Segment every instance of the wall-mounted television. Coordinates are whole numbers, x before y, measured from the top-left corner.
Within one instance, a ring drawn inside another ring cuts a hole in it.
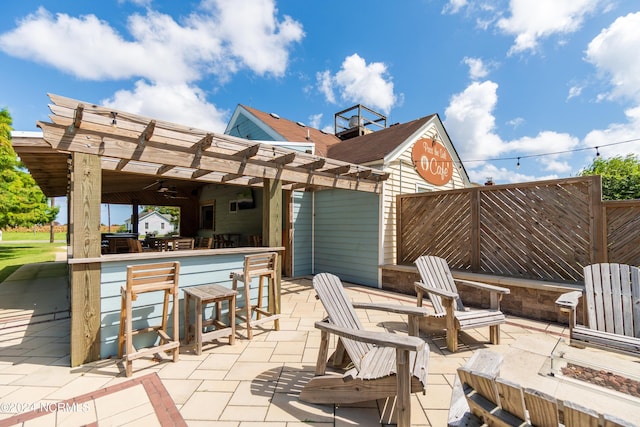
[[[255,208],[255,203],[253,195],[253,192],[251,188],[247,188],[238,193],[237,194],[235,202],[237,203],[237,209],[240,210],[247,209],[251,209]]]

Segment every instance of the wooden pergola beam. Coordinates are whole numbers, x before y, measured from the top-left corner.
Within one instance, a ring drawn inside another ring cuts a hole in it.
[[[340,166],[323,170],[321,172],[329,174],[339,176],[337,175],[342,175],[346,174],[351,170],[351,166],[349,165],[342,165]]]
[[[380,183],[385,177],[375,170],[331,159],[319,159],[315,156],[268,144],[256,144],[241,138],[216,134],[188,127],[151,119],[129,113],[89,104],[56,95],[50,95],[53,124],[42,124],[43,131],[48,126],[45,137],[57,151],[83,152],[118,159],[116,169],[134,173],[142,163],[155,165],[153,174],[163,174],[176,167],[191,169],[186,179],[198,179],[206,176],[205,182],[250,182],[258,184],[265,179],[278,179],[288,184],[303,184],[307,187],[319,187],[338,188],[372,192],[380,192]],[[72,125],[80,105],[84,105],[81,132],[64,136],[54,127]],[[113,126],[111,122],[113,114],[117,114],[117,125]],[[370,172],[353,173],[359,167]],[[82,133],[82,138],[76,138],[78,133]],[[136,161],[135,167],[130,166]]]
[[[261,144],[255,144],[240,151],[236,153],[234,157],[235,157],[245,162],[249,159],[255,157],[258,153],[259,150],[261,146]]]
[[[66,151],[82,152],[120,159],[134,159],[144,162],[157,164],[159,168],[169,160],[173,166],[192,168],[195,155],[188,147],[173,146],[169,147],[164,144],[156,144],[151,141],[145,146],[144,150],[140,150],[136,139],[120,137],[114,140],[108,135],[92,132],[77,132],[73,134],[66,133],[63,126],[42,122],[37,123],[43,130],[45,139],[54,149]],[[202,153],[198,172],[195,176],[202,176],[212,172],[230,173],[237,174],[241,173],[249,178],[254,177],[274,179],[276,178],[291,182],[303,183],[316,186],[374,192],[380,192],[379,183],[365,180],[357,180],[351,177],[335,177],[350,170],[350,164],[324,171],[314,171],[313,175],[298,168],[280,167],[270,162],[256,159],[244,163],[238,160],[237,156],[222,155],[207,151]]]
[[[272,162],[273,163],[277,165],[284,165],[292,163],[296,158],[296,153],[292,152],[273,159]]]
[[[147,125],[144,130],[141,134],[139,138],[139,141],[140,145],[144,145],[146,142],[150,140],[153,135],[154,130],[156,125],[156,121],[155,120],[151,120]]]
[[[139,153],[144,149],[144,145],[150,140],[153,134],[155,128],[156,122],[155,120],[151,120],[147,125],[144,130],[140,135],[138,139],[138,147],[136,151],[137,155],[134,154],[134,158],[139,158]],[[117,166],[115,170],[121,170],[133,159],[121,159]]]
[[[311,170],[309,171],[320,169],[325,166],[326,160],[324,159],[319,159],[312,162],[301,165],[300,167],[304,169]]]
[[[163,175],[176,167],[173,165],[161,165],[157,170],[156,174],[159,175]]]
[[[372,170],[368,169],[367,170],[359,171],[354,172],[347,175],[354,177],[358,179],[363,179],[367,178],[372,175]]]

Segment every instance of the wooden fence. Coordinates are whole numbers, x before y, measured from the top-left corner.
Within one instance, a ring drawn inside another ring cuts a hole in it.
[[[640,265],[640,200],[626,201],[602,201],[600,176],[585,177],[496,186],[489,186],[397,196],[397,212],[398,264],[412,264],[418,256],[426,254],[444,257],[452,268],[482,273],[560,282],[583,281],[582,269],[584,265],[599,262],[613,262]]]

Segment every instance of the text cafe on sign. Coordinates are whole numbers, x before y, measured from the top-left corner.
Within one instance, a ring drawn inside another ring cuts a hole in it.
[[[452,159],[447,149],[442,143],[430,138],[420,138],[414,145],[412,149],[412,160],[419,175],[428,182],[434,185],[439,186],[445,185],[451,180],[453,173],[453,164]]]

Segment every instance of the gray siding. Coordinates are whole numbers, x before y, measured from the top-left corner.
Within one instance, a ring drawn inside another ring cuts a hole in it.
[[[379,213],[379,195],[370,193],[359,192],[344,190],[327,190],[315,192],[315,273],[328,272],[338,275],[341,279],[364,285],[378,286]]]
[[[293,248],[292,252],[293,258],[293,271],[292,273],[294,277],[309,275],[313,273],[312,252],[312,230],[312,221],[313,193],[309,192],[293,192],[292,196],[293,212]]]

